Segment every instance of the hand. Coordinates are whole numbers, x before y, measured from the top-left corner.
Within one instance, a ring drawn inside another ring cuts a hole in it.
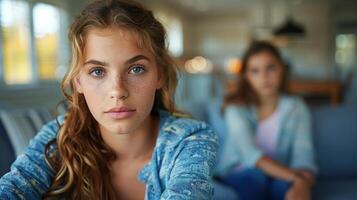
[[[296,169],[298,170],[294,170],[296,174],[304,179],[309,183],[310,183],[311,187],[315,182],[315,176],[309,171],[301,169]]]
[[[310,184],[306,182],[307,181],[302,178],[297,178],[293,183],[293,184],[288,191],[285,196],[285,200],[311,200]]]

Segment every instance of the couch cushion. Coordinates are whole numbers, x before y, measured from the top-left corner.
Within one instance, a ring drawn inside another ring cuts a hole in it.
[[[222,152],[222,147],[224,146],[224,142],[226,138],[227,133],[227,129],[225,121],[223,115],[222,111],[221,113],[222,102],[221,98],[215,98],[208,104],[207,109],[207,122],[211,125],[212,129],[216,132],[220,146],[218,153],[218,160],[220,159]]]
[[[30,139],[35,135],[36,131],[32,123],[30,123],[30,122],[25,114],[25,111],[19,110],[4,110],[0,111],[0,118],[2,121],[7,134],[15,151],[16,155],[17,155],[21,154],[24,149],[28,144]]]
[[[54,118],[53,114],[49,110],[45,108],[39,108],[37,109],[6,109],[0,110],[0,119],[2,122],[4,130],[10,141],[16,155],[16,156],[22,153],[22,152],[27,146],[29,142],[41,128],[44,124]],[[2,152],[0,152],[0,155],[2,155]]]
[[[318,181],[316,185],[313,189],[313,198],[311,199],[322,200],[353,200],[357,199],[357,194],[356,190],[357,186],[357,179],[351,180],[345,179],[347,180],[335,180],[331,181],[331,180]]]
[[[316,157],[319,168],[320,177],[324,178],[353,177],[357,178],[357,105],[353,106],[327,107],[316,109],[312,113],[314,139],[316,152]]]
[[[15,157],[15,153],[13,149],[10,141],[8,137],[2,122],[0,119],[0,152],[1,157],[0,162],[0,177],[8,171],[9,171],[11,163],[14,161]]]

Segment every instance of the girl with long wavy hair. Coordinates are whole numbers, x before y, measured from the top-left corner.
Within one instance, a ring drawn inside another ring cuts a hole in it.
[[[62,83],[62,89],[71,106],[65,116],[59,116],[57,120],[49,123],[37,134],[23,154],[19,156],[13,164],[11,170],[0,179],[0,199],[81,199],[85,200],[124,199],[210,199],[213,193],[211,181],[212,168],[214,167],[217,147],[217,138],[213,131],[204,123],[183,117],[176,108],[173,99],[177,82],[177,71],[167,51],[165,40],[166,35],[163,26],[154,17],[151,11],[132,1],[114,0],[103,0],[90,3],[73,22],[69,32],[69,37],[72,47],[72,60],[71,65]]]
[[[237,91],[224,99],[223,113],[227,126],[227,135],[223,149],[221,159],[217,167],[217,172],[224,183],[234,189],[242,200],[259,200],[263,199],[272,200],[293,200],[297,199],[306,200],[311,198],[310,191],[317,171],[310,125],[310,115],[307,106],[297,97],[290,95],[286,92],[287,68],[277,48],[268,42],[260,41],[254,41],[243,56],[241,76],[238,82]]]

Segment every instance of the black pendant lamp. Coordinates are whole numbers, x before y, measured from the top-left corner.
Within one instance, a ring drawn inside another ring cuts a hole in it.
[[[282,26],[276,28],[273,32],[274,35],[276,36],[280,36],[297,37],[301,37],[305,36],[306,32],[304,26],[303,26],[295,21],[294,21],[292,17],[289,17],[286,21]]]

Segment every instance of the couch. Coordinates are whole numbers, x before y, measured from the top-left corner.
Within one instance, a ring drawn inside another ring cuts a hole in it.
[[[357,200],[357,105],[343,105],[345,106],[331,107],[325,107],[313,109],[312,114],[314,139],[317,163],[319,168],[319,174],[317,178],[317,183],[313,190],[313,199],[324,200]]]

